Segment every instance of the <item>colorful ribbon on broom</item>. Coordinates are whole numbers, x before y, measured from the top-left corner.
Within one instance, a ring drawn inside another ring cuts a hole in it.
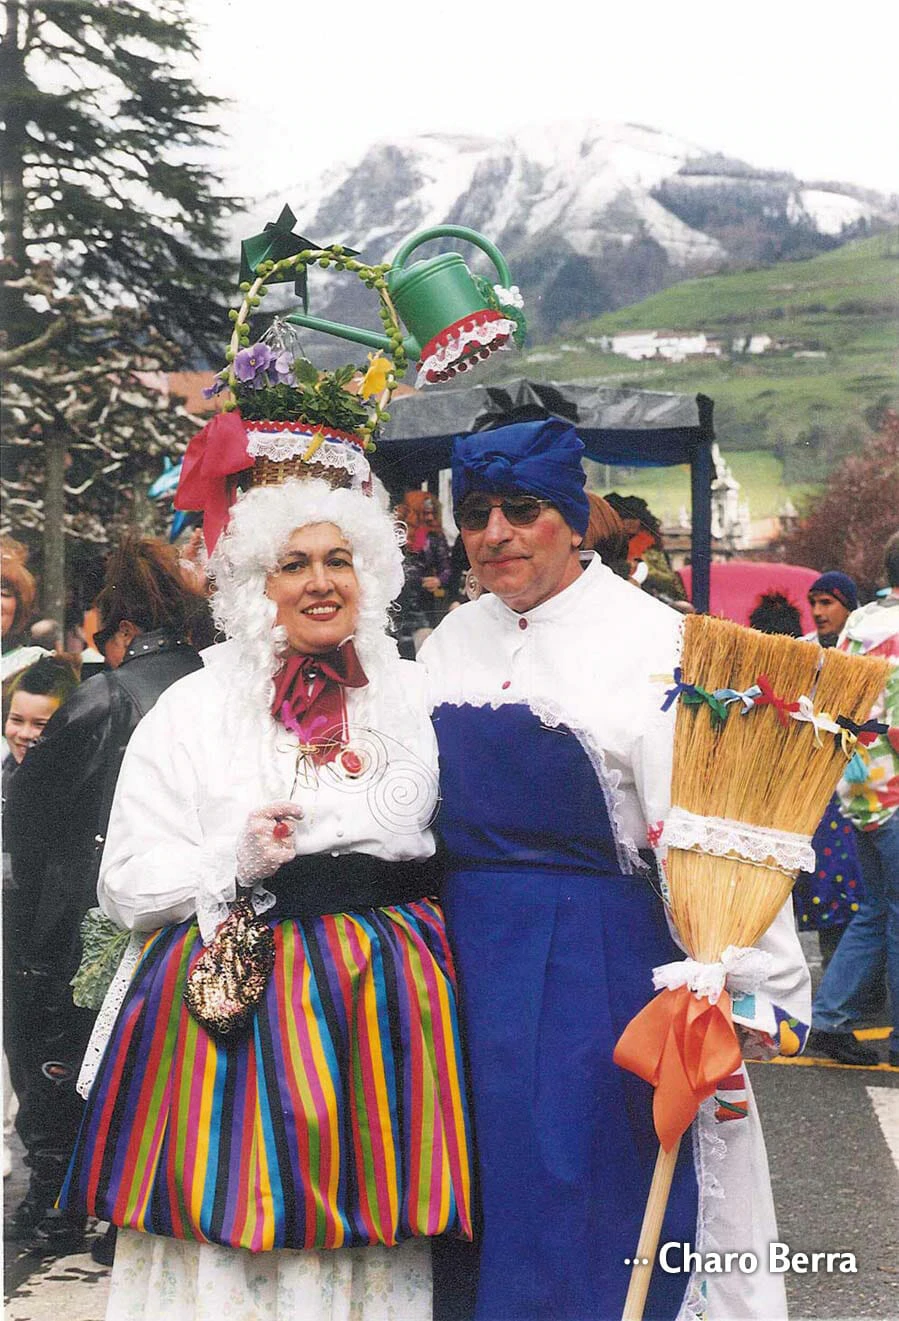
[[[730,991],[753,994],[769,975],[771,955],[758,949],[729,946],[716,963],[704,964],[688,958],[653,969],[653,983],[659,994],[630,1022],[615,1046],[614,1061],[654,1086],[653,1111],[654,1126],[662,1148],[669,1152],[693,1121],[702,1101],[713,1095],[718,1085],[742,1066],[742,1056],[733,1021]]]
[[[787,729],[789,723],[788,715],[799,710],[798,702],[789,702],[786,698],[777,696],[774,692],[773,688],[767,675],[759,674],[757,683],[761,690],[761,694],[756,700],[756,706],[770,705],[775,711],[782,726]]]
[[[852,784],[861,784],[867,780],[869,772],[869,754],[867,750],[880,735],[889,735],[891,727],[873,718],[860,725],[847,717],[839,716],[836,721],[838,728],[834,732],[836,742],[849,762],[845,772],[845,779]]]
[[[791,719],[811,724],[816,744],[822,747],[821,732],[832,733],[849,763],[845,775],[852,783],[867,779],[867,749],[880,735],[893,736],[895,731],[885,724],[872,718],[860,725],[848,717],[838,715],[835,720],[828,712],[815,710],[812,698],[802,694],[794,702],[775,693],[767,674],[759,675],[755,684],[743,691],[726,687],[709,692],[699,685],[684,681],[681,667],[676,667],[673,676],[673,686],[666,691],[661,710],[666,711],[679,699],[689,706],[708,705],[712,720],[720,726],[726,722],[730,706],[740,703],[741,715],[745,716],[758,707],[770,706],[785,729]]]
[[[665,700],[661,709],[666,712],[679,697],[687,705],[700,705],[705,703],[709,706],[712,717],[720,723],[725,723],[727,716],[727,707],[717,696],[697,685],[683,681],[681,668],[677,666],[674,670],[674,686],[666,692]]]

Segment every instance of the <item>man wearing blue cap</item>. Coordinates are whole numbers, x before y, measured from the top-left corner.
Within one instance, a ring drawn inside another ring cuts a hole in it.
[[[438,823],[448,859],[443,901],[457,962],[472,1089],[482,1217],[476,1296],[469,1310],[445,1308],[440,1269],[435,1272],[435,1318],[471,1316],[478,1321],[581,1321],[620,1316],[658,1145],[652,1125],[652,1088],[611,1060],[617,1036],[653,995],[651,970],[681,956],[669,933],[650,854],[669,804],[674,711],[662,712],[666,680],[676,663],[681,616],[612,572],[596,557],[583,569],[578,552],[589,517],[580,441],[571,425],[555,419],[515,424],[456,440],[453,462],[454,510],[470,563],[485,593],[447,616],[418,653],[429,672],[441,768],[442,806]],[[683,1307],[715,1317],[777,1318],[785,1315],[783,1277],[767,1270],[767,1243],[777,1237],[764,1149],[755,1112],[724,1125],[709,1101],[697,1117],[695,1143],[683,1142],[661,1242],[721,1251],[756,1251],[761,1265],[753,1274],[702,1275],[688,1264],[653,1271],[646,1316],[675,1318]],[[798,1020],[809,1020],[808,977],[788,907],[760,944],[771,952],[779,1004]],[[728,1082],[748,1091],[743,1073]]]
[[[817,640],[823,648],[835,646],[849,616],[858,606],[857,588],[852,578],[840,571],[828,571],[813,582],[808,591],[808,601],[815,623],[816,633],[808,635],[805,640]]]

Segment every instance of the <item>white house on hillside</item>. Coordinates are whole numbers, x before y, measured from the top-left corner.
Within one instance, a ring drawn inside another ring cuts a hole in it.
[[[609,352],[637,361],[659,358],[674,362],[684,361],[687,357],[707,355],[720,356],[722,351],[719,343],[710,341],[703,332],[679,332],[659,330],[625,332],[614,336],[588,337],[586,342],[598,347],[603,352]]]

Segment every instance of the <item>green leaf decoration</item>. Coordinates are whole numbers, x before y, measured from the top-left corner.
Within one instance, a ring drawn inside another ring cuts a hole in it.
[[[81,924],[81,932],[83,953],[81,963],[70,984],[73,989],[73,1001],[77,1006],[92,1010],[99,1010],[130,939],[130,932],[119,927],[97,908],[89,909]]]
[[[305,384],[313,385],[317,382],[319,374],[318,369],[307,359],[303,358],[299,358],[294,361],[292,370],[294,377],[298,384]]]
[[[252,282],[262,262],[271,261],[275,262],[295,256],[306,249],[319,250],[323,245],[292,232],[297,219],[286,203],[276,221],[266,223],[263,231],[242,241],[239,282]],[[308,310],[307,274],[304,268],[298,272],[294,268],[270,278],[269,283],[276,283],[295,279],[295,294],[302,299],[304,310]],[[355,250],[344,246],[343,255],[349,257],[359,256]]]
[[[522,309],[509,306],[503,306],[501,310],[508,319],[515,322],[516,328],[513,332],[512,338],[517,347],[522,348],[525,342],[527,333],[527,323]]]
[[[525,341],[527,328],[523,311],[519,308],[501,303],[496,294],[493,285],[483,277],[477,274],[472,274],[472,278],[486,305],[515,323],[515,329],[512,336],[514,342],[520,349]]]
[[[488,280],[478,274],[472,273],[472,278],[474,283],[486,306],[497,312],[503,310],[492,286]]]
[[[311,425],[325,425],[342,431],[355,432],[373,421],[373,409],[361,396],[348,393],[345,388],[360,369],[352,363],[329,372],[319,372],[304,359],[297,359],[293,369],[296,387],[281,383],[257,389],[247,385],[236,385],[234,391],[243,421],[304,421]]]

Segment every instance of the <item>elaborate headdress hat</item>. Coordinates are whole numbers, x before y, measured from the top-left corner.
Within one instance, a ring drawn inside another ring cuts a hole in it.
[[[206,548],[212,550],[241,486],[279,483],[294,477],[318,476],[332,485],[371,491],[367,454],[411,353],[419,355],[419,381],[448,379],[524,333],[518,290],[504,287],[510,276],[500,253],[481,236],[456,225],[427,230],[404,243],[394,265],[367,266],[353,250],[336,244],[323,248],[293,233],[294,217],[286,206],[276,222],[242,244],[241,268],[243,303],[229,314],[235,323],[225,365],[207,395],[230,391],[229,405],[189,442],[174,503],[176,510],[203,511]],[[384,335],[306,316],[306,267],[312,264],[350,271],[379,296]],[[305,357],[294,327],[298,324],[373,347],[367,371],[351,364],[331,372],[319,372]],[[440,235],[474,242],[493,259],[503,284],[495,286],[469,274],[457,253],[403,267],[414,247]],[[251,345],[249,321],[269,285],[294,279],[305,309],[279,318]],[[404,337],[400,313],[412,329]]]
[[[293,478],[320,478],[333,488],[352,488],[367,494],[371,492],[371,472],[366,453],[374,447],[371,439],[397,381],[392,362],[378,356],[364,373],[351,364],[332,372],[319,372],[305,356],[294,329],[278,317],[259,340],[251,346],[243,341],[240,322],[232,339],[233,356],[209,393],[230,389],[233,406],[212,419],[189,443],[174,501],[176,509],[203,510],[205,541],[210,552],[224,527],[238,491],[252,486],[278,485]]]

